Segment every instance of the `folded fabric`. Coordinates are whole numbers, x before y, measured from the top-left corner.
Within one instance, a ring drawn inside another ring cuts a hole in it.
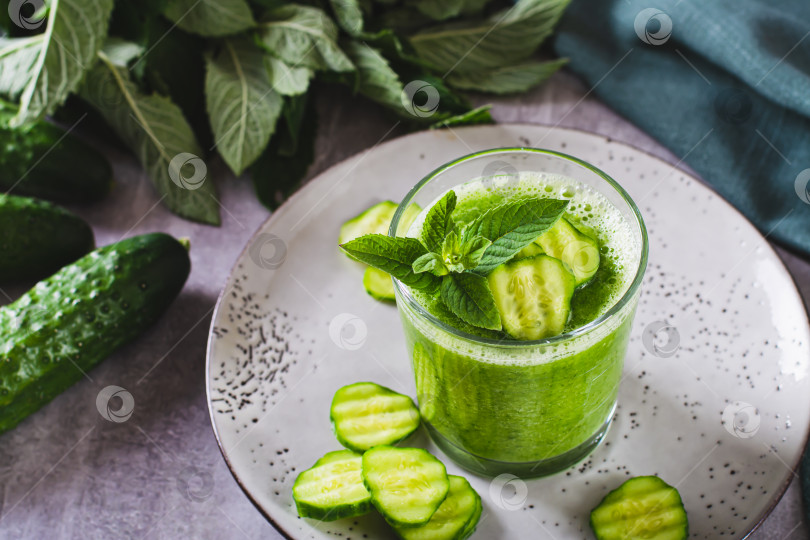
[[[806,0],[782,0],[776,3],[763,0],[685,0],[664,2],[619,0],[573,0],[560,24],[554,44],[558,55],[570,58],[570,69],[582,77],[602,100],[669,148],[742,212],[768,237],[810,258],[810,2]]]

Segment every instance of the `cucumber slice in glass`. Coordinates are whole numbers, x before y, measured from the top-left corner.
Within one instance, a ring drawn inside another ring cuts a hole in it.
[[[418,527],[396,529],[397,534],[404,540],[462,540],[468,538],[475,528],[480,517],[482,506],[480,497],[473,489],[464,477],[449,475],[449,491],[446,498],[426,524]]]
[[[418,410],[410,397],[400,394],[390,389],[371,382],[360,382],[340,388],[335,394],[331,405],[330,416],[336,437],[342,446],[358,452],[363,452],[377,445],[390,445],[402,440],[418,428],[421,419]]]
[[[328,521],[367,514],[372,508],[370,495],[364,485],[362,477],[362,456],[349,450],[341,450],[328,453],[316,462],[313,467],[299,474],[293,486],[293,496],[299,516]]]
[[[510,261],[494,269],[489,275],[487,279],[503,324],[503,329],[511,336],[520,340],[535,340],[557,335],[562,332],[569,318],[571,300],[576,284],[574,276],[558,259],[545,255],[536,256]]]
[[[384,201],[374,205],[348,221],[344,223],[341,227],[339,235],[339,244],[343,244],[358,237],[370,234],[387,234],[393,216],[399,205],[392,201]],[[405,212],[402,221],[406,226],[410,225],[422,209],[417,204],[411,204]]]
[[[387,273],[370,266],[365,269],[363,280],[364,288],[369,295],[378,300],[385,301],[395,301],[395,296],[394,287],[391,276]]]
[[[600,261],[599,245],[596,240],[584,234],[574,227],[564,218],[560,218],[553,227],[535,240],[545,253],[560,260],[566,264],[576,279],[577,286],[587,283],[595,274],[598,269]]]
[[[590,523],[597,540],[621,540],[631,538],[642,538],[652,540],[686,540],[688,536],[688,519],[680,496],[677,490],[656,476],[643,476],[630,479],[615,490],[609,493],[591,513]]]
[[[545,252],[540,245],[534,242],[525,247],[514,256],[512,260],[518,260],[523,258],[532,257],[538,255],[544,254]]]
[[[428,523],[447,496],[449,489],[449,482],[445,467],[440,461],[425,450],[414,448],[399,448],[391,446],[376,446],[363,454],[362,462],[364,483],[371,495],[372,504],[395,529],[415,527]]]

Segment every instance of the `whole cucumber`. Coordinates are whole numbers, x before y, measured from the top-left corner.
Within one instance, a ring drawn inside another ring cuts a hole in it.
[[[47,202],[29,198],[6,195],[0,195],[0,267],[0,281],[28,278],[37,278],[48,275],[64,265],[74,261],[94,249],[94,238],[92,230],[86,222],[71,212]]]
[[[16,128],[9,127],[8,122],[16,113],[16,106],[0,100],[0,192],[37,197],[62,202],[93,202],[101,199],[109,193],[112,183],[112,169],[108,160],[98,151],[56,125],[43,121]]]
[[[78,380],[89,370],[122,345],[130,341],[155,322],[182,289],[190,270],[190,261],[187,250],[179,241],[165,234],[155,233],[135,237],[98,249],[39,283],[15,302],[0,309],[0,432],[10,429]]]

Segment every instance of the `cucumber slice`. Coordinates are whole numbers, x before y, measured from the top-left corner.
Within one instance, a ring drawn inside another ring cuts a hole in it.
[[[394,287],[391,276],[387,273],[370,266],[364,272],[363,282],[366,292],[375,299],[383,301],[395,301],[395,294]]]
[[[596,240],[584,234],[574,227],[564,218],[560,218],[553,227],[535,240],[545,253],[564,262],[569,268],[576,279],[577,286],[587,283],[595,274],[598,269],[600,261],[599,245]]]
[[[369,234],[387,234],[394,214],[399,205],[391,201],[384,201],[369,208],[342,225],[339,234],[339,245],[359,237]],[[372,267],[367,267],[364,274],[363,281],[366,292],[374,298],[383,301],[395,301],[394,287],[390,275]],[[421,211],[421,207],[412,203],[405,211],[401,221],[407,229]]]
[[[369,382],[360,382],[340,388],[335,394],[331,405],[330,416],[336,437],[342,446],[358,452],[363,452],[377,445],[390,445],[402,440],[418,428],[420,421],[419,412],[411,399],[388,388]]]
[[[465,527],[465,528],[461,537],[462,539],[466,539],[470,537],[475,531],[479,521],[481,517],[483,508],[482,503],[479,496],[477,501],[477,505],[475,510],[473,514]]]
[[[631,538],[642,538],[652,540],[686,540],[688,536],[688,519],[680,496],[677,490],[656,476],[643,476],[630,479],[615,490],[609,493],[591,513],[590,523],[597,540],[621,540]]]
[[[449,489],[449,482],[445,467],[440,461],[425,450],[414,448],[399,448],[391,446],[377,446],[364,453],[362,460],[364,483],[371,495],[372,504],[394,528],[416,527],[428,523],[447,496]]]
[[[512,260],[518,260],[523,258],[532,257],[538,255],[545,254],[545,252],[540,245],[534,242],[525,247],[514,256]]]
[[[349,450],[341,450],[328,453],[316,462],[313,467],[299,474],[293,486],[293,496],[299,516],[328,521],[367,514],[372,508],[370,495],[364,485],[362,477],[362,456]]]
[[[384,201],[374,205],[348,221],[341,226],[339,237],[339,245],[359,237],[369,234],[387,234],[393,216],[399,205],[392,201]],[[406,227],[410,225],[422,209],[418,205],[412,204],[406,210],[401,221]]]
[[[514,260],[499,266],[489,274],[488,281],[505,330],[511,336],[520,340],[535,340],[553,336],[562,332],[569,318],[571,299],[576,286],[575,278],[558,259],[545,255],[537,256]]]
[[[475,528],[480,517],[482,506],[480,497],[473,489],[464,477],[449,475],[449,491],[446,498],[426,524],[415,528],[400,528],[396,529],[397,534],[404,540],[462,540],[468,538]]]

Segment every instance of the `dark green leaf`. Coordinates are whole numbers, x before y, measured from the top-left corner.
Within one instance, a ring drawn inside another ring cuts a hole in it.
[[[130,66],[131,74],[145,94],[151,91],[167,96],[180,108],[192,127],[201,146],[206,149],[211,148],[214,143],[205,108],[205,66],[203,56],[206,41],[201,37],[187,33],[177,28],[160,14],[165,0],[152,0],[147,2],[117,2],[112,16],[110,33],[141,45],[148,54],[139,58]]]
[[[189,219],[215,225],[220,224],[219,207],[212,179],[206,175],[207,170],[201,157],[202,153],[194,134],[179,108],[167,98],[156,94],[144,95],[129,78],[129,69],[124,65],[119,65],[101,51],[99,60],[88,73],[84,83],[79,90],[79,95],[97,109],[107,122],[138,158],[168,207],[176,214]],[[191,165],[194,171],[186,173],[186,165]]]
[[[456,315],[440,299],[431,305],[431,311],[435,313],[437,317],[451,326],[464,332],[495,340],[511,339],[501,330],[490,330],[474,326],[464,321]]]
[[[441,288],[441,298],[445,305],[457,316],[469,324],[474,326],[491,330],[500,330],[502,326],[500,316],[486,278],[472,273],[464,273],[462,274],[449,274],[442,279]]]
[[[299,134],[301,133],[304,122],[308,115],[309,107],[309,98],[308,94],[300,94],[302,95],[293,96],[286,98],[282,113],[284,121],[283,124],[286,129],[287,136],[283,138],[282,144],[279,148],[279,154],[286,157],[294,156],[297,151],[299,140]]]
[[[340,246],[354,258],[390,274],[406,285],[415,289],[422,290],[435,291],[439,285],[441,279],[430,273],[415,273],[412,266],[416,260],[427,252],[420,242],[414,238],[404,237],[395,238],[380,234],[372,234],[359,237]]]
[[[251,169],[251,176],[257,196],[262,204],[272,211],[278,208],[301,184],[314,158],[315,143],[317,126],[317,116],[313,100],[307,100],[305,95],[286,99],[281,125],[273,136],[269,145]],[[297,112],[291,112],[291,108],[304,110],[302,116]]]
[[[405,112],[401,100],[403,86],[396,72],[391,68],[386,60],[379,51],[362,42],[352,40],[345,43],[345,49],[357,70],[356,74],[358,79],[357,90],[363,95],[396,111],[401,114]]]
[[[466,113],[470,111],[470,103],[465,97],[457,93],[446,85],[443,79],[426,73],[422,73],[416,78],[426,82],[432,86],[438,91],[440,99],[440,106],[442,110],[450,113],[461,114]],[[430,120],[440,120],[434,117]],[[452,116],[448,113],[447,117]]]
[[[358,0],[330,0],[330,4],[340,27],[349,34],[353,36],[359,36],[363,31],[363,14]]]
[[[305,93],[309,87],[310,81],[314,75],[313,69],[305,67],[288,65],[284,60],[268,54],[265,58],[266,65],[274,90],[281,95],[293,96]]]
[[[250,40],[242,36],[222,40],[219,50],[206,56],[207,72],[205,86],[208,117],[215,137],[215,145],[226,163],[235,174],[239,175],[261,155],[275,130],[277,121],[282,109],[282,97],[273,89],[264,61],[264,52]]]
[[[179,28],[189,32],[208,37],[218,37],[236,34],[255,25],[255,21],[249,6],[246,0],[169,0],[164,12],[167,18],[176,23]]]
[[[409,41],[416,51],[417,55],[446,76],[450,72],[457,71],[474,73],[513,64],[530,56],[551,33],[570,0],[519,0],[515,5],[495,14],[483,21],[468,21],[433,27],[411,36]]]
[[[486,105],[464,113],[452,116],[444,119],[431,125],[429,129],[439,129],[457,126],[473,125],[490,124],[494,122],[490,114],[491,105]]]
[[[443,20],[458,16],[461,12],[465,4],[465,0],[419,0],[416,4],[416,8],[425,15],[436,20]]]
[[[259,26],[259,39],[268,52],[292,66],[341,72],[353,71],[354,67],[349,59],[337,45],[338,29],[332,20],[321,10],[314,7],[297,4],[288,4],[269,11]]]
[[[421,241],[428,250],[435,253],[441,253],[445,239],[449,232],[452,231],[454,225],[451,215],[455,207],[457,200],[455,192],[450,190],[428,210],[422,227],[421,236]]]
[[[47,29],[44,33],[26,38],[3,39],[3,48],[0,52],[0,85],[5,95],[19,93],[19,106],[17,116],[10,122],[13,127],[36,121],[53,112],[81,85],[89,66],[93,65],[107,35],[109,19],[113,8],[113,0],[50,0],[47,4],[47,21],[42,23]],[[15,85],[9,85],[6,80],[12,75],[17,78]]]
[[[518,200],[503,204],[489,210],[477,218],[464,229],[463,242],[481,235],[492,242],[485,252],[479,266],[475,268],[475,272],[482,275],[488,274],[492,269],[505,262],[547,230],[562,216],[569,202],[562,200],[533,198]]]
[[[448,84],[460,89],[501,94],[505,94],[523,92],[544,81],[569,61],[565,59],[558,59],[550,62],[529,62],[492,69],[477,71],[455,71],[448,76],[447,80]]]
[[[395,65],[398,72],[403,72],[417,68],[421,71],[428,67],[426,64],[416,56],[409,44],[405,43],[390,29],[385,29],[373,34],[366,33],[362,36],[363,40],[370,43],[380,50],[386,58]],[[406,73],[411,78],[415,78],[416,73]]]

